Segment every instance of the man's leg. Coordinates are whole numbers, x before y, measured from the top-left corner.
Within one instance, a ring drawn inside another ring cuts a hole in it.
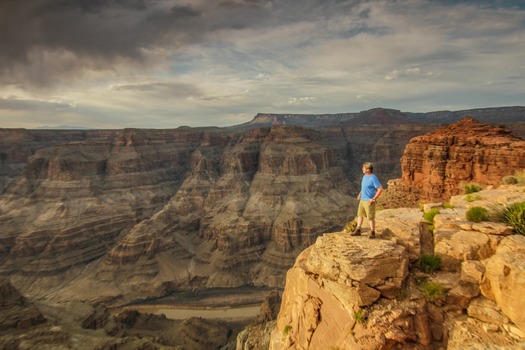
[[[362,216],[358,216],[356,221],[357,223],[356,227],[355,228],[351,234],[353,236],[357,236],[361,235],[361,227],[363,222],[363,218]]]
[[[368,215],[369,221],[369,223],[371,231],[369,238],[375,238],[375,202],[374,204],[370,204],[369,213],[369,217]]]

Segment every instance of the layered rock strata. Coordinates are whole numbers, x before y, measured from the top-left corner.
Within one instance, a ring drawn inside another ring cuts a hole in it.
[[[429,202],[445,200],[462,192],[464,184],[475,183],[485,186],[498,185],[503,177],[513,174],[517,171],[525,169],[525,141],[511,134],[508,130],[479,122],[470,117],[466,117],[460,121],[414,138],[408,143],[401,159],[402,179],[396,183],[392,183],[406,199],[403,200],[412,202],[423,201]]]
[[[47,319],[42,313],[36,305],[23,295],[5,278],[0,278],[0,348],[5,349],[40,348],[54,348],[56,349],[67,348],[70,341],[70,335],[65,332]]]
[[[76,298],[93,301],[125,295],[126,300],[168,293],[173,290],[214,287],[233,287],[246,284],[282,286],[286,272],[302,249],[313,243],[320,233],[337,229],[355,212],[357,185],[361,176],[360,166],[364,161],[373,160],[380,177],[400,176],[399,167],[393,160],[401,156],[404,143],[414,136],[434,127],[401,125],[394,127],[329,127],[317,130],[283,126],[255,129],[240,133],[218,129],[138,130],[134,129],[56,133],[67,141],[61,144],[36,131],[15,130],[10,137],[20,137],[29,159],[18,180],[10,183],[0,198],[0,222],[4,229],[0,235],[0,273],[12,276],[13,283],[30,296],[42,296],[53,290],[52,296],[61,299]],[[9,147],[4,165],[16,161]],[[35,149],[39,140],[47,147]],[[89,286],[99,286],[95,295]]]

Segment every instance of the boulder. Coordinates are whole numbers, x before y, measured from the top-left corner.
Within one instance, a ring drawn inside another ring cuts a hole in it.
[[[524,296],[525,294],[525,236],[517,235],[513,235],[503,239],[497,249],[495,254],[485,261],[485,272],[481,287],[482,294],[488,298],[496,302],[506,316],[524,333],[525,333],[525,300]]]
[[[344,348],[353,348],[358,341],[350,334],[356,323],[362,321],[358,315],[362,307],[373,304],[382,294],[381,289],[387,286],[399,290],[408,272],[408,256],[405,248],[386,240],[370,240],[366,236],[354,237],[344,234],[325,234],[318,238],[315,244],[308,248],[299,255],[293,267],[287,274],[286,285],[276,327],[272,333],[270,349],[286,349],[290,348],[303,349],[326,348],[330,346],[338,346]]]

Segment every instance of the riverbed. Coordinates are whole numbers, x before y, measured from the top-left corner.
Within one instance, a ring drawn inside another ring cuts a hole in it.
[[[127,310],[135,310],[141,313],[160,315],[165,315],[167,319],[180,320],[195,317],[210,319],[228,319],[251,318],[255,318],[258,314],[260,310],[260,305],[225,308],[191,308],[166,305],[149,305],[145,306],[126,307]]]
[[[187,319],[193,317],[197,317],[209,319],[253,319],[259,314],[261,305],[265,297],[268,292],[276,289],[266,288],[242,287],[233,289],[223,288],[219,288],[196,291],[177,292],[161,298],[138,301],[117,308],[112,311],[113,314],[117,314],[123,311],[133,310],[145,314],[165,315],[167,319],[180,320]]]

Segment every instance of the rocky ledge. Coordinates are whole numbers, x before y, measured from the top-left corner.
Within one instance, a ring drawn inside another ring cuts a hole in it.
[[[503,205],[525,200],[525,188],[517,186],[502,186],[479,192],[479,200],[474,202],[467,195],[452,196],[453,208],[445,209],[439,204],[425,205],[427,209],[439,207],[440,213],[435,217],[433,233],[425,229],[422,210],[408,209],[389,209],[378,212],[378,225],[379,239],[372,240],[366,236],[353,237],[342,231],[323,235],[313,245],[302,252],[288,273],[280,311],[270,339],[270,349],[390,349],[394,348],[413,349],[522,349],[525,345],[524,283],[525,279],[525,236],[513,234],[512,228],[496,222],[469,223],[464,215],[471,206]],[[442,259],[441,269],[433,272],[423,272],[419,265],[420,255],[429,253]]]

